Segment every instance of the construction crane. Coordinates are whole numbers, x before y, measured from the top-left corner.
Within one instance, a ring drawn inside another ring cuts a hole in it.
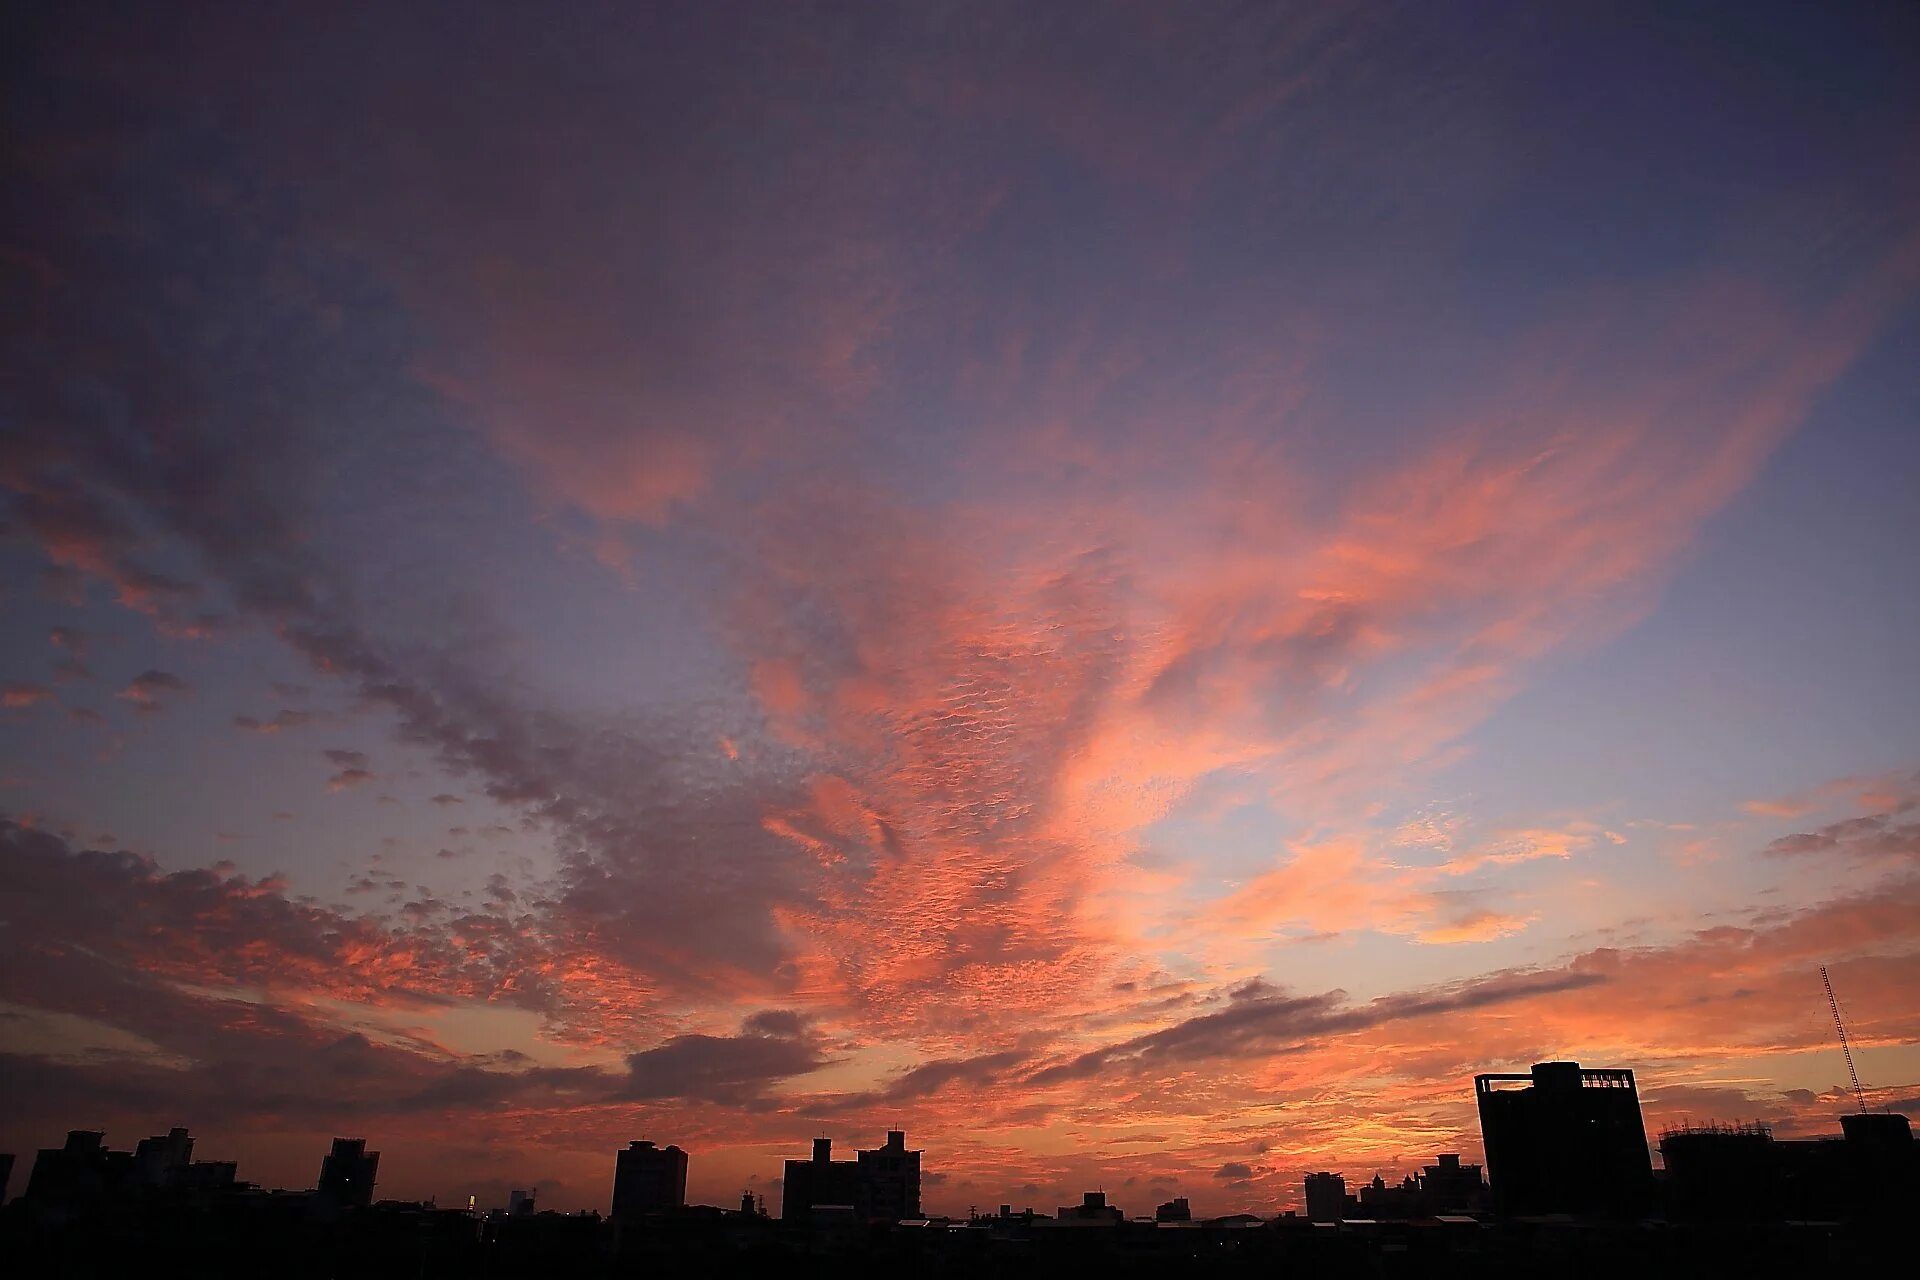
[[[1868,1113],[1868,1106],[1856,1068],[1838,1002],[1831,983],[1827,967],[1823,965],[1820,969],[1820,973],[1839,1042],[1848,1070],[1852,1088],[1862,1114]]]

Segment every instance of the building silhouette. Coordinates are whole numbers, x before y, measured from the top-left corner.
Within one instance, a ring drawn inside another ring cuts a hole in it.
[[[1405,1220],[1440,1215],[1465,1215],[1485,1210],[1487,1189],[1479,1165],[1462,1164],[1458,1153],[1443,1153],[1419,1172],[1391,1185],[1379,1173],[1369,1182],[1362,1185],[1357,1195],[1349,1194],[1343,1174],[1331,1172],[1308,1173],[1305,1180],[1306,1216],[1314,1222],[1334,1222],[1356,1217],[1391,1220]]]
[[[1843,1158],[1852,1190],[1851,1207],[1862,1215],[1909,1215],[1920,1200],[1920,1148],[1915,1145],[1909,1118],[1899,1113],[1860,1113],[1841,1116]]]
[[[135,1179],[144,1186],[167,1187],[183,1184],[192,1163],[191,1157],[194,1141],[185,1127],[174,1127],[166,1135],[146,1138],[137,1143],[133,1162]]]
[[[784,1161],[781,1217],[784,1221],[809,1217],[818,1209],[837,1208],[850,1215],[856,1200],[857,1161],[833,1161],[830,1138],[818,1137],[813,1140],[811,1159]]]
[[[91,1206],[119,1192],[127,1182],[133,1159],[130,1153],[109,1151],[105,1146],[103,1131],[72,1130],[61,1148],[39,1149],[29,1176],[25,1197],[43,1205],[74,1209]]]
[[[1323,1171],[1308,1174],[1305,1179],[1305,1200],[1307,1216],[1314,1222],[1336,1222],[1353,1215],[1357,1206],[1355,1200],[1347,1194],[1344,1176],[1340,1173]]]
[[[919,1217],[921,1213],[921,1151],[906,1149],[904,1130],[889,1130],[884,1147],[872,1150],[860,1150],[856,1154],[855,1210],[858,1217],[867,1220],[900,1220]]]
[[[1104,1191],[1084,1192],[1080,1205],[1061,1206],[1056,1216],[1061,1222],[1118,1224],[1124,1222],[1124,1214],[1120,1208],[1108,1205]]]
[[[323,1158],[317,1190],[322,1198],[342,1207],[366,1207],[372,1204],[380,1153],[366,1151],[366,1139],[336,1137],[327,1156]]]
[[[1637,1216],[1648,1208],[1652,1187],[1651,1160],[1632,1071],[1620,1069],[1585,1069],[1577,1062],[1536,1063],[1528,1075],[1484,1073],[1474,1077],[1493,1203],[1507,1215]]]
[[[241,1185],[237,1178],[237,1161],[194,1161],[176,1175],[175,1186],[188,1191],[204,1194],[232,1190]]]
[[[27,1197],[44,1208],[61,1214],[84,1213],[176,1193],[204,1195],[236,1189],[236,1164],[230,1161],[195,1161],[191,1158],[194,1142],[187,1128],[175,1127],[168,1134],[140,1140],[133,1153],[108,1149],[101,1131],[71,1130],[63,1147],[38,1151],[26,1190]],[[0,1201],[4,1201],[4,1179],[0,1177]],[[12,1157],[0,1157],[9,1166]]]
[[[1691,1125],[1670,1128],[1661,1134],[1659,1146],[1665,1171],[1665,1191],[1669,1214],[1686,1220],[1739,1220],[1771,1217],[1779,1205],[1783,1168],[1770,1127],[1756,1123]]]
[[[1376,1174],[1353,1195],[1339,1172],[1307,1175],[1308,1214],[1265,1218],[1245,1213],[1197,1220],[1183,1197],[1131,1221],[1098,1190],[1052,1217],[1002,1204],[997,1215],[858,1217],[854,1206],[906,1205],[917,1192],[918,1157],[898,1130],[864,1160],[833,1161],[830,1141],[816,1143],[816,1159],[787,1163],[819,1173],[815,1188],[832,1195],[770,1220],[749,1191],[736,1209],[684,1205],[685,1152],[636,1141],[617,1160],[615,1196],[621,1206],[655,1205],[620,1218],[539,1211],[526,1190],[492,1213],[383,1199],[347,1210],[346,1202],[371,1195],[377,1158],[360,1139],[337,1139],[321,1170],[327,1191],[271,1191],[236,1180],[234,1163],[192,1161],[192,1136],[181,1128],[114,1152],[98,1131],[74,1130],[62,1147],[39,1152],[27,1196],[0,1209],[0,1264],[15,1275],[186,1275],[243,1278],[409,1280],[661,1274],[689,1265],[758,1274],[832,1267],[847,1275],[918,1270],[927,1275],[1143,1274],[1235,1276],[1401,1274],[1448,1275],[1821,1273],[1843,1258],[1867,1275],[1911,1270],[1913,1204],[1920,1203],[1920,1154],[1905,1116],[1864,1114],[1842,1118],[1836,1137],[1780,1141],[1762,1125],[1670,1129],[1662,1136],[1665,1225],[1595,1214],[1573,1223],[1545,1215],[1503,1219],[1456,1212],[1486,1190],[1478,1169],[1448,1152],[1396,1184]],[[1541,1091],[1555,1107],[1500,1115],[1498,1122],[1559,1124],[1568,1105]],[[1604,1168],[1590,1136],[1575,1136],[1564,1153]],[[1532,1075],[1498,1078],[1526,1086],[1495,1091],[1525,1097],[1535,1088]]]
[[[1440,1153],[1435,1164],[1424,1166],[1419,1177],[1424,1212],[1432,1214],[1468,1214],[1484,1211],[1487,1203],[1487,1187],[1480,1164],[1463,1164],[1458,1153]]]
[[[12,1153],[0,1153],[0,1204],[5,1204],[15,1157]]]
[[[1410,1174],[1397,1184],[1388,1184],[1382,1175],[1376,1173],[1373,1179],[1362,1187],[1359,1200],[1363,1217],[1378,1219],[1406,1219],[1418,1216],[1424,1212],[1423,1194],[1418,1179]]]
[[[631,1219],[645,1214],[662,1213],[685,1206],[688,1154],[674,1144],[661,1148],[651,1141],[634,1141],[616,1156],[616,1170],[611,1214],[617,1219]]]
[[[1834,1221],[1878,1216],[1893,1219],[1920,1201],[1920,1153],[1905,1115],[1863,1113],[1841,1117],[1842,1136],[1808,1140],[1777,1140],[1770,1127],[1760,1123],[1685,1125],[1663,1131],[1660,1141],[1667,1212],[1676,1220],[1725,1222]]]
[[[921,1151],[906,1148],[904,1130],[891,1130],[883,1147],[857,1151],[855,1161],[834,1161],[831,1138],[814,1138],[811,1159],[784,1162],[781,1218],[787,1220],[824,1216],[847,1217],[867,1221],[897,1221],[921,1216]]]

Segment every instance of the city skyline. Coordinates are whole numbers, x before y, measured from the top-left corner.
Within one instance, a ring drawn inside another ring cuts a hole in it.
[[[1303,1177],[1305,1212],[1195,1214],[1190,1198],[1178,1195],[1133,1215],[1101,1189],[1048,1213],[1006,1202],[959,1217],[922,1212],[922,1155],[899,1129],[849,1162],[833,1160],[831,1138],[814,1138],[810,1157],[786,1160],[779,1218],[749,1189],[733,1209],[687,1202],[688,1152],[640,1138],[616,1153],[610,1213],[541,1210],[536,1189],[513,1188],[504,1206],[443,1206],[378,1196],[378,1155],[363,1138],[334,1137],[313,1189],[271,1191],[237,1178],[234,1163],[194,1161],[195,1138],[182,1126],[114,1152],[96,1131],[70,1131],[62,1147],[37,1151],[25,1195],[0,1209],[0,1257],[72,1275],[167,1274],[545,1275],[614,1276],[650,1273],[677,1260],[741,1271],[826,1263],[838,1274],[1057,1274],[1062,1267],[1105,1274],[1253,1274],[1417,1262],[1423,1274],[1697,1274],[1704,1267],[1795,1269],[1842,1256],[1871,1269],[1898,1265],[1909,1235],[1900,1216],[1920,1189],[1920,1154],[1907,1116],[1864,1109],[1841,1116],[1840,1135],[1782,1141],[1763,1123],[1684,1125],[1660,1133],[1664,1171],[1654,1172],[1633,1071],[1568,1061],[1534,1063],[1529,1073],[1479,1073],[1473,1081],[1490,1168],[1444,1153],[1394,1185],[1377,1175],[1350,1193],[1343,1175],[1323,1170]],[[0,1186],[14,1159],[0,1155]]]
[[[1688,1122],[1759,1123],[1791,1142],[1858,1110],[1822,980],[1830,973],[1869,1107],[1920,1115],[1920,154],[1920,9],[1888,0],[1819,11],[1804,5],[967,5],[245,6],[27,5],[0,89],[0,1037],[0,1152],[53,1147],[76,1124],[127,1140],[189,1123],[207,1155],[296,1186],[336,1135],[367,1135],[385,1195],[455,1203],[537,1185],[543,1209],[606,1208],[611,1153],[646,1140],[692,1152],[687,1199],[727,1207],[827,1134],[843,1142],[904,1129],[929,1153],[923,1207],[1063,1206],[1100,1187],[1135,1212],[1299,1208],[1306,1173],[1399,1183],[1445,1152],[1483,1161],[1472,1078],[1574,1059],[1636,1072],[1648,1135]]]
[[[1479,1073],[1472,1081],[1487,1164],[1464,1162],[1459,1152],[1442,1152],[1396,1183],[1322,1170],[1304,1174],[1299,1207],[1200,1214],[1199,1221],[1217,1226],[1306,1222],[1363,1226],[1373,1220],[1506,1224],[1751,1221],[1819,1227],[1880,1217],[1913,1193],[1920,1162],[1907,1115],[1865,1108],[1839,1116],[1839,1134],[1783,1141],[1761,1122],[1689,1122],[1661,1129],[1657,1146],[1664,1168],[1657,1171],[1632,1070],[1550,1060],[1521,1073]],[[178,1125],[116,1153],[100,1131],[71,1130],[61,1146],[36,1151],[15,1224],[37,1220],[62,1227],[138,1220],[142,1214],[262,1215],[264,1203],[286,1220],[338,1227],[346,1213],[436,1211],[436,1196],[415,1202],[378,1194],[379,1154],[362,1138],[333,1137],[312,1189],[267,1188],[238,1176],[235,1161],[194,1161],[195,1137]],[[809,1155],[784,1160],[777,1215],[794,1241],[812,1238],[858,1248],[847,1228],[982,1225],[1192,1223],[1191,1196],[1173,1195],[1148,1214],[1130,1214],[1101,1187],[1050,1215],[1029,1205],[969,1206],[964,1218],[923,1209],[923,1150],[908,1147],[906,1131],[893,1128],[880,1146],[835,1161],[830,1136],[814,1137]],[[613,1154],[613,1177],[606,1212],[592,1206],[573,1215],[611,1226],[615,1249],[672,1247],[676,1223],[716,1225],[729,1211],[687,1199],[691,1154],[676,1144],[637,1138]],[[467,1195],[467,1216],[530,1218],[538,1213],[539,1186],[512,1185],[501,1205]],[[742,1219],[767,1219],[766,1195],[747,1187],[735,1212]],[[0,1153],[0,1202],[6,1201],[13,1153]]]

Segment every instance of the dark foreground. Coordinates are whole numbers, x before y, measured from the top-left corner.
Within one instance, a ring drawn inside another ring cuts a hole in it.
[[[459,1211],[393,1204],[316,1216],[308,1203],[268,1200],[244,1207],[155,1206],[109,1219],[53,1219],[18,1202],[0,1212],[0,1272],[22,1277],[416,1277],[618,1277],[708,1272],[751,1275],[1025,1276],[1029,1275],[1377,1277],[1911,1274],[1914,1236],[1905,1221],[1791,1224],[1437,1220],[1316,1224],[1290,1218],[1266,1222],[1065,1226],[791,1224],[742,1214],[700,1211],[621,1225],[590,1215],[539,1214],[484,1219]]]

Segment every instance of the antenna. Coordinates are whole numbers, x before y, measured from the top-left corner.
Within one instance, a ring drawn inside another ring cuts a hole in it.
[[[1868,1106],[1857,1072],[1842,1018],[1840,1008],[1831,983],[1827,966],[1820,967],[1820,973],[1839,1042],[1848,1070],[1852,1088],[1862,1114],[1868,1113]]]

